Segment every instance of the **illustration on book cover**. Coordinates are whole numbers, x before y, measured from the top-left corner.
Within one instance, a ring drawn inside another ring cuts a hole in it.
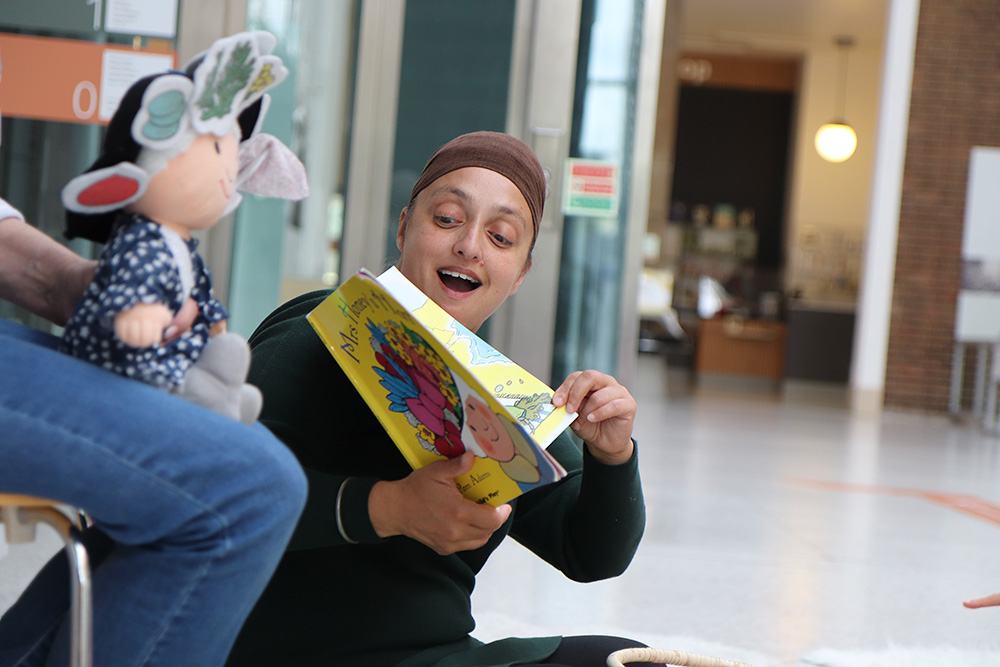
[[[551,440],[550,434],[543,426],[553,411],[552,390],[449,315],[410,283],[394,266],[379,276],[379,282],[391,290],[396,299],[423,324],[452,355],[472,373],[536,440],[542,442],[544,448]]]
[[[538,459],[523,430],[516,422],[503,419],[457,375],[452,374],[441,357],[421,335],[398,321],[387,319],[379,326],[369,319],[367,325],[377,364],[371,368],[380,378],[380,385],[387,391],[386,398],[389,410],[405,414],[422,448],[448,458],[460,455],[468,449],[481,459],[487,458],[497,462],[502,470],[524,490],[540,483],[555,481],[553,476],[543,480]]]
[[[471,450],[477,459],[470,473],[455,480],[460,490],[471,500],[498,505],[535,487],[561,479],[566,471],[544,450],[568,425],[575,416],[551,405],[552,390],[466,329],[393,269],[376,278],[363,270],[347,281],[307,317],[411,466],[415,469],[441,458],[452,458]]]

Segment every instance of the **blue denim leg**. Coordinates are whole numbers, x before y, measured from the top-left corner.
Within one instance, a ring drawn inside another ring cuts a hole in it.
[[[54,351],[55,338],[0,320],[0,490],[52,498],[85,509],[95,520],[94,548],[100,565],[94,571],[94,645],[96,666],[221,666],[241,626],[275,568],[306,500],[305,478],[293,455],[261,425],[247,426],[153,388]],[[39,645],[21,664],[65,665],[68,646],[62,615],[66,613],[68,574],[52,562],[0,621],[0,665],[15,664],[34,643]],[[47,638],[55,631],[56,638],[49,651]]]

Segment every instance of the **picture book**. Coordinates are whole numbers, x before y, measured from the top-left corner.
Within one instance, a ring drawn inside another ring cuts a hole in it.
[[[460,492],[473,501],[498,506],[533,488],[559,480],[567,473],[545,449],[577,416],[551,404],[553,390],[490,346],[424,295],[394,268],[377,277],[363,269],[346,281],[309,314],[307,318],[413,469],[472,450],[477,460],[469,473],[455,480]]]

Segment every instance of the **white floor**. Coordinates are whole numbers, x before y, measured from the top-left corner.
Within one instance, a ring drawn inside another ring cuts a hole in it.
[[[611,632],[630,635],[659,647],[767,665],[900,665],[925,664],[963,666],[1000,664],[1000,607],[969,611],[961,601],[1000,591],[1000,478],[1000,438],[943,417],[893,413],[864,417],[848,409],[842,392],[805,385],[766,390],[701,383],[693,387],[665,372],[659,357],[642,356],[633,392],[639,403],[637,434],[647,509],[646,535],[628,572],[616,580],[586,585],[572,583],[514,543],[504,545],[482,572],[473,602],[484,638],[512,634]],[[974,496],[930,498],[934,492]],[[956,510],[962,503],[980,516]]]
[[[983,433],[974,423],[956,424],[944,417],[889,412],[867,417],[848,410],[841,392],[804,385],[778,389],[703,383],[693,387],[681,376],[667,375],[660,357],[642,356],[633,392],[639,403],[637,430],[647,507],[646,535],[629,571],[615,580],[587,585],[572,583],[514,543],[504,545],[483,571],[473,600],[482,639],[511,635],[605,633],[629,635],[655,646],[743,661],[762,667],[796,667],[809,664],[850,667],[927,664],[967,667],[1000,664],[1000,607],[968,611],[960,602],[1000,590],[1000,468],[1000,438]],[[0,564],[0,614],[35,566],[56,543],[54,536],[38,546],[14,546]]]

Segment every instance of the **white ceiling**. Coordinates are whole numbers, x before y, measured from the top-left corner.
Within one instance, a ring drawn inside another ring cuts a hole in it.
[[[888,0],[683,0],[682,42],[685,49],[780,51],[798,51],[824,43],[832,46],[837,35],[849,35],[855,37],[857,47],[880,47],[885,29]]]

